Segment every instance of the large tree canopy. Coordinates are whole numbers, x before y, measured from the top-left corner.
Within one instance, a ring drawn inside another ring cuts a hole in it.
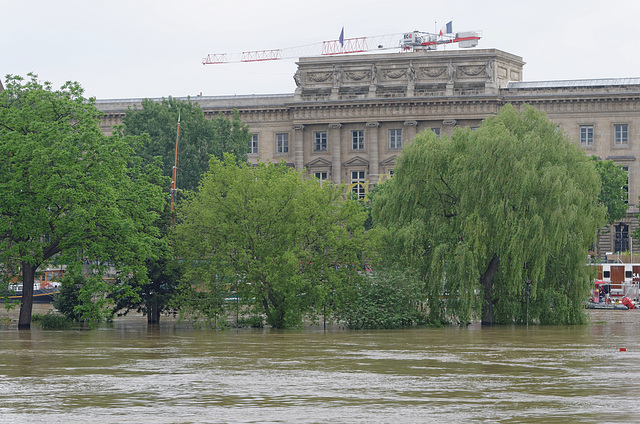
[[[599,205],[600,179],[592,161],[577,147],[568,141],[544,115],[527,106],[521,114],[508,104],[497,116],[487,119],[477,131],[457,129],[451,138],[438,138],[430,132],[420,133],[398,158],[393,179],[386,183],[373,206],[374,221],[390,229],[388,258],[399,261],[420,271],[426,285],[430,320],[468,322],[476,311],[480,311],[482,323],[524,322],[527,287],[530,291],[532,316],[540,322],[572,323],[584,320],[581,304],[588,292],[590,274],[586,266],[587,250],[593,241],[598,227],[604,223],[604,207]]]
[[[220,114],[208,120],[197,103],[168,97],[159,102],[148,99],[143,100],[141,109],[129,109],[123,120],[125,134],[136,135],[149,135],[144,143],[137,145],[136,151],[143,159],[143,163],[151,163],[159,157],[165,175],[172,175],[175,158],[176,139],[178,136],[177,169],[177,186],[180,192],[196,190],[202,175],[206,172],[211,155],[221,159],[224,152],[234,153],[241,161],[246,161],[248,144],[251,137],[247,126],[240,121],[239,115],[236,110],[230,119]],[[150,324],[159,322],[160,314],[170,309],[171,299],[176,295],[181,277],[181,264],[173,258],[173,253],[167,248],[158,260],[147,260],[148,278],[141,279],[135,278],[129,280],[129,284],[140,294],[136,297],[123,297],[116,303],[116,309],[123,310],[125,314],[130,310],[137,310],[146,314]],[[161,230],[164,235],[169,229],[172,219],[168,211],[163,216]],[[180,119],[180,128],[178,133],[178,119]]]
[[[34,276],[37,269],[55,256],[64,263],[84,260],[91,264],[108,263],[125,271],[155,254],[157,229],[153,226],[159,211],[166,202],[162,194],[162,188],[151,182],[159,176],[152,167],[143,169],[134,156],[132,146],[134,140],[120,136],[106,137],[100,131],[97,110],[92,101],[84,98],[82,87],[70,81],[55,91],[49,82],[41,84],[35,75],[30,74],[28,80],[18,76],[7,76],[5,90],[0,93],[0,189],[3,197],[0,206],[0,258],[3,264],[19,263],[23,282],[23,293],[19,321],[19,328],[30,328]]]
[[[123,119],[125,134],[132,135],[149,134],[147,142],[138,146],[136,150],[146,163],[152,163],[155,157],[161,157],[164,175],[171,175],[175,161],[175,154],[178,120],[180,116],[180,125],[178,149],[177,186],[182,190],[195,190],[208,165],[211,155],[222,158],[223,152],[231,152],[241,161],[246,161],[250,136],[247,126],[240,120],[238,112],[234,112],[232,119],[219,115],[210,120],[205,117],[201,108],[195,103],[170,97],[159,102],[148,99],[143,100],[141,109],[130,108]]]
[[[234,295],[244,310],[266,315],[268,325],[279,328],[298,325],[303,314],[317,312],[330,313],[332,304],[331,300],[337,289],[357,275],[354,271],[361,269],[363,252],[368,248],[363,224],[368,214],[356,201],[343,199],[343,187],[321,182],[283,164],[274,165],[261,163],[252,167],[236,161],[231,155],[225,155],[224,161],[213,158],[198,191],[190,193],[179,207],[174,243],[176,253],[185,260],[190,287],[195,290],[185,298],[199,300],[194,309],[213,318],[224,312],[225,298]]]

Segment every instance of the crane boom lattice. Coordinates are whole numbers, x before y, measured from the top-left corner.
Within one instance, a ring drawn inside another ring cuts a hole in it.
[[[363,53],[380,50],[397,49],[404,51],[435,50],[440,45],[458,43],[461,48],[476,47],[481,36],[480,31],[472,31],[453,34],[432,34],[424,32],[412,31],[414,32],[367,37],[360,37],[341,40],[333,40],[290,48],[248,51],[238,54],[210,54],[201,61],[204,65],[243,62],[253,62],[289,59],[296,59],[302,57]]]

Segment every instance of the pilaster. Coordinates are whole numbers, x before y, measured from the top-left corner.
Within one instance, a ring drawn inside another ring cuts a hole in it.
[[[342,147],[341,138],[341,132],[342,124],[338,123],[332,123],[328,125],[329,129],[328,134],[328,138],[331,145],[332,178],[332,181],[337,184],[341,184],[341,176],[340,172],[341,168],[341,151]]]
[[[379,122],[366,122],[365,141],[369,154],[369,180],[370,184],[374,184],[378,182],[379,178]]]
[[[300,124],[293,124],[294,136],[294,164],[297,169],[302,169],[304,166],[304,143],[303,145],[304,136],[303,138],[304,125]]]

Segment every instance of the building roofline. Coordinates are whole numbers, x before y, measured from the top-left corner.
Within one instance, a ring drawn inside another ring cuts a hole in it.
[[[630,78],[612,78],[590,79],[559,80],[541,81],[522,81],[516,82],[512,81],[507,84],[506,89],[508,90],[531,89],[544,89],[567,88],[582,88],[589,87],[593,88],[600,87],[640,85],[640,78],[636,77],[632,77]]]

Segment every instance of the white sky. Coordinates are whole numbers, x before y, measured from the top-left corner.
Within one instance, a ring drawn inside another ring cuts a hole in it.
[[[525,61],[524,76],[525,81],[640,76],[640,59],[636,39],[639,34],[640,2],[636,0],[540,0],[536,1],[496,0],[417,1],[343,0],[306,1],[301,0],[0,0],[0,75],[3,82],[6,74],[25,75],[32,71],[58,88],[66,80],[80,81],[87,95],[102,99],[175,96],[293,93],[295,86],[292,76],[296,69],[295,60],[202,66],[202,59],[210,53],[235,53],[264,49],[287,48],[336,39],[344,25],[346,38],[386,35],[416,30],[433,32],[452,19],[454,32],[480,29],[483,35],[477,48],[496,48],[522,57]]]

